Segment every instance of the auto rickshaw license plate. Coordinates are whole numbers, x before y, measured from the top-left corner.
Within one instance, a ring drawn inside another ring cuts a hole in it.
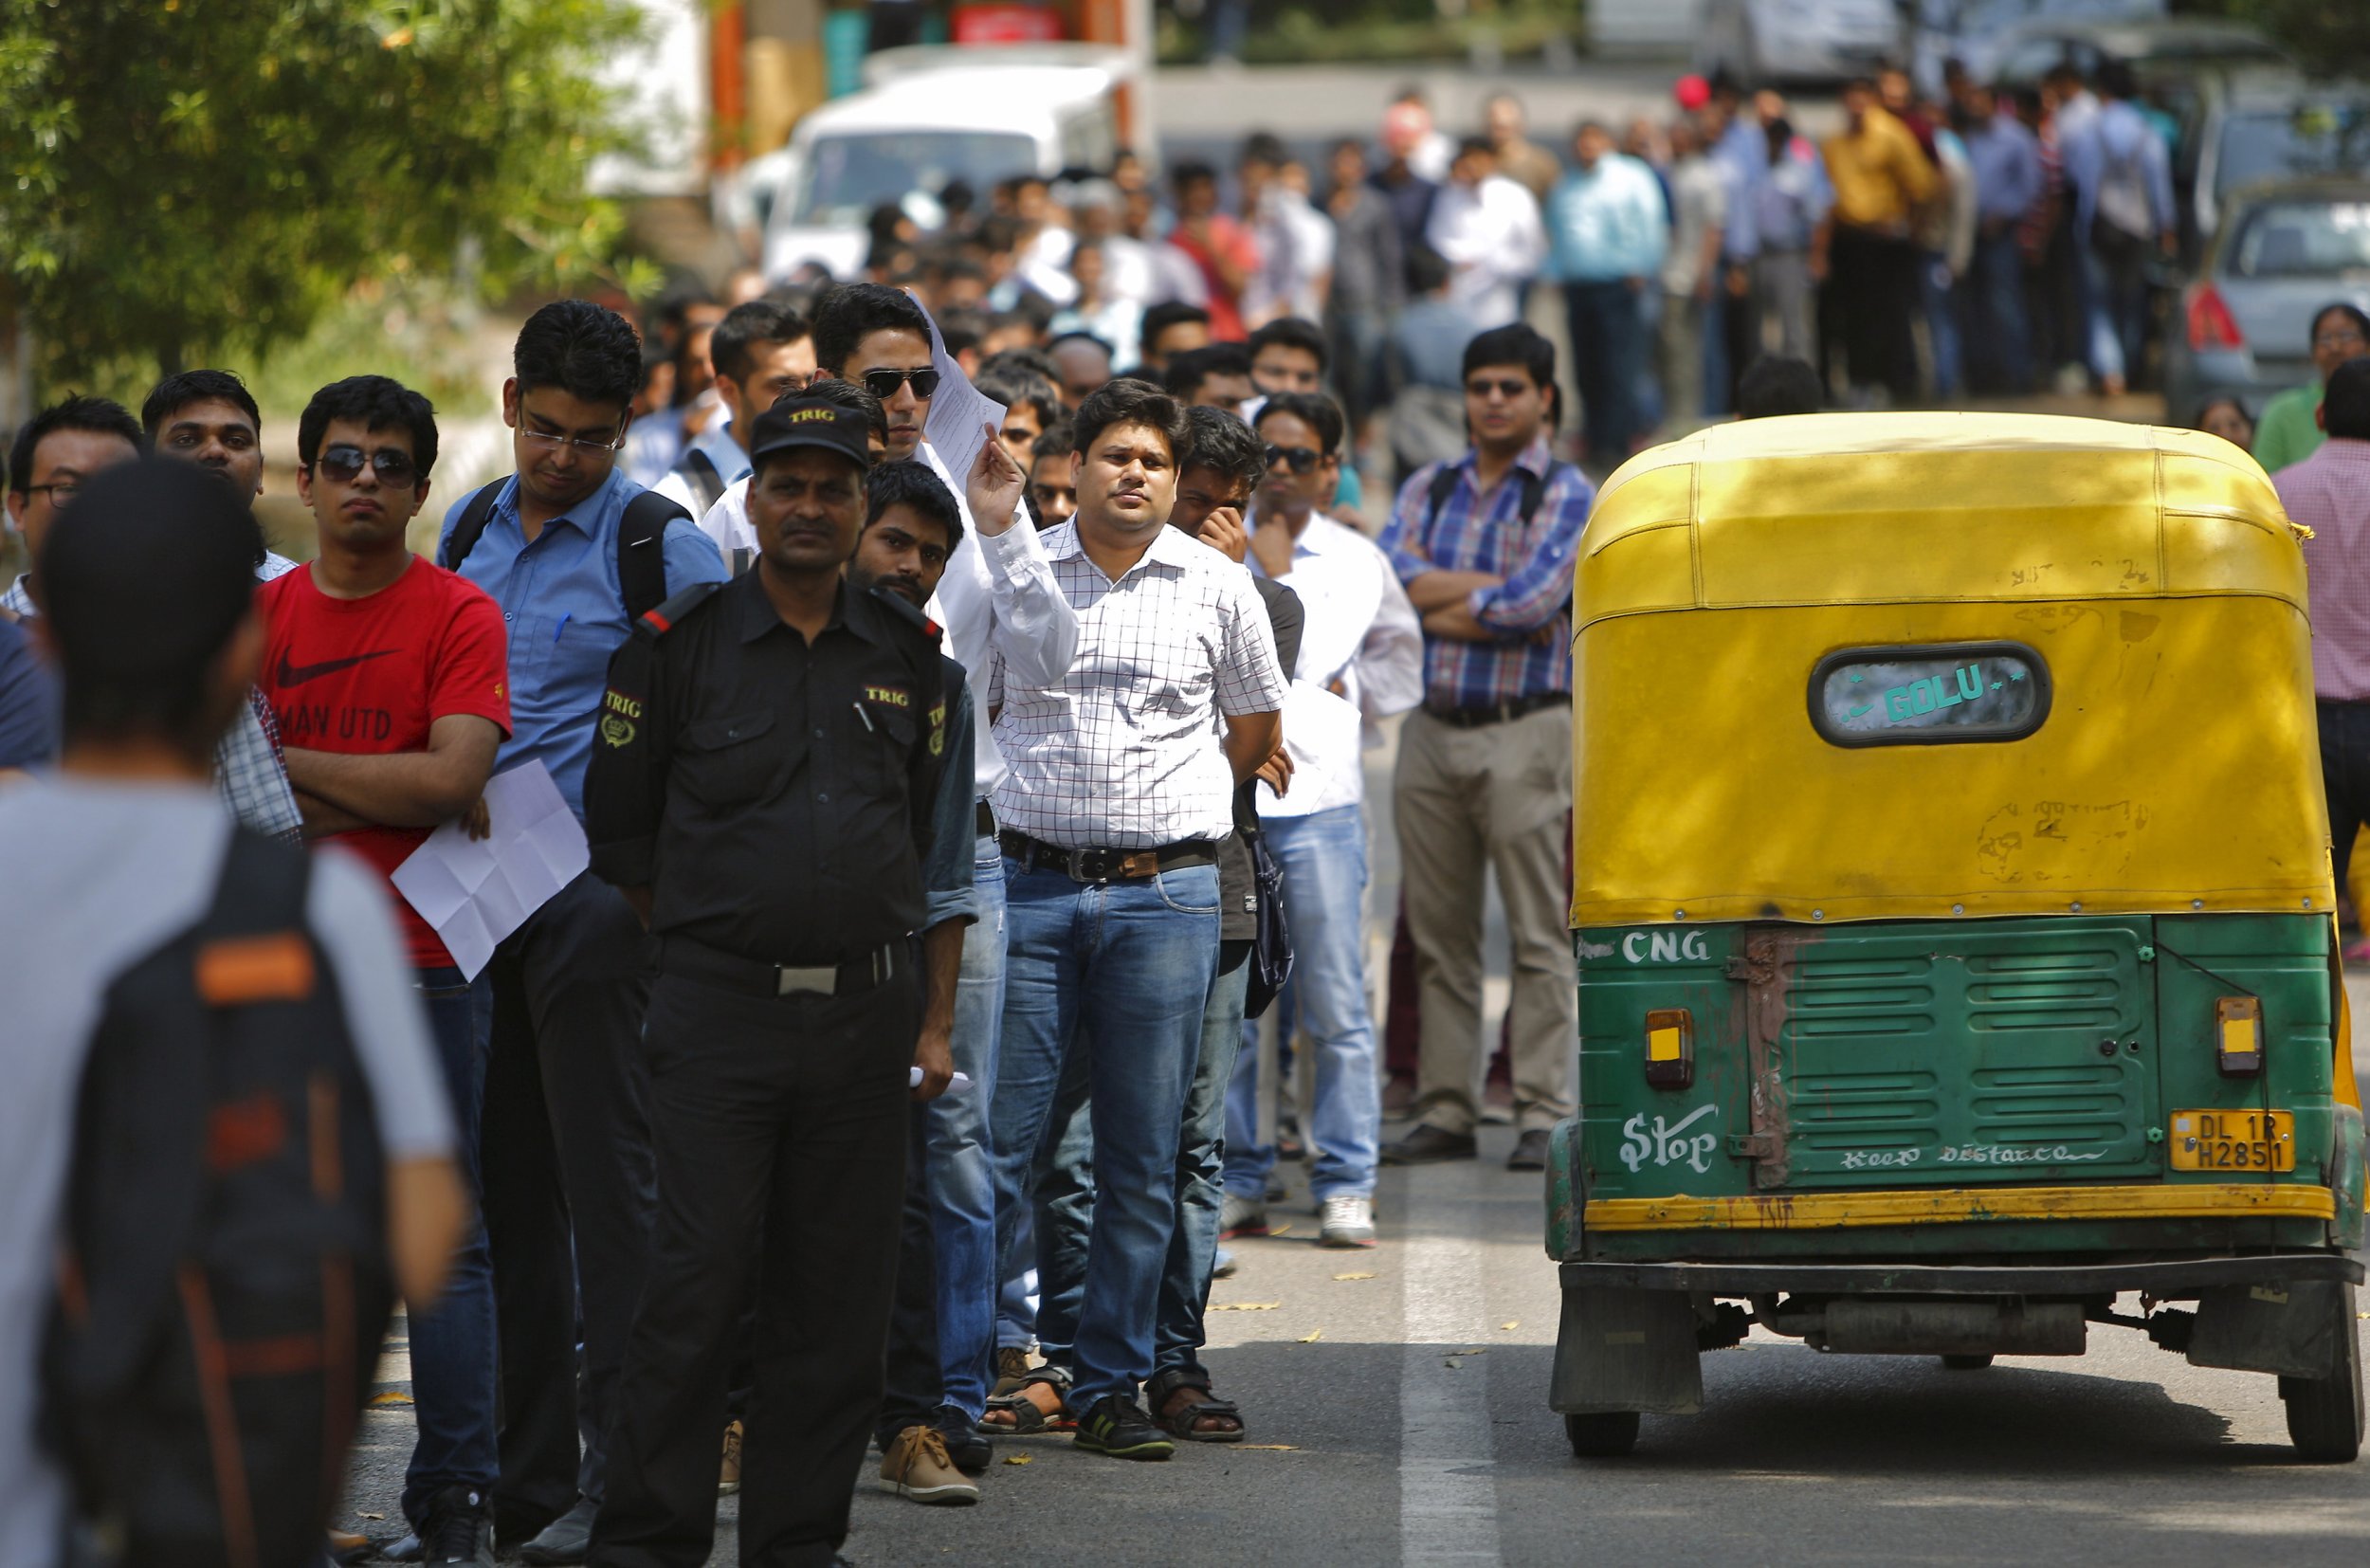
[[[2171,1169],[2178,1171],[2252,1171],[2289,1172],[2295,1168],[2294,1120],[2291,1112],[2255,1110],[2177,1110],[2172,1114],[2170,1137]]]

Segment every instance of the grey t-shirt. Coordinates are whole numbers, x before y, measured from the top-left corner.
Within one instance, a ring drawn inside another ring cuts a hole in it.
[[[0,793],[0,998],[6,998],[5,1092],[0,1092],[0,1568],[46,1568],[55,1561],[67,1504],[64,1478],[35,1445],[39,1340],[53,1285],[52,1266],[82,1060],[105,989],[119,974],[201,918],[211,901],[232,827],[210,786],[107,784],[53,776]],[[453,1134],[425,1017],[377,877],[341,850],[318,855],[310,886],[308,920],[334,970],[391,1161],[449,1153]]]

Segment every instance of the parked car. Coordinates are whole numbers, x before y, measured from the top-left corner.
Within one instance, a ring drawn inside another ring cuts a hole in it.
[[[2331,176],[2370,166],[2370,89],[2312,87],[2292,82],[2244,84],[2210,108],[2199,137],[2192,197],[2198,234],[2209,238],[2218,226],[2222,205],[2232,191],[2270,180]]]
[[[2020,27],[2150,22],[2166,16],[2166,0],[1913,0],[1914,59],[1919,82],[1927,92],[1940,91],[1943,62],[1954,58],[1966,65],[1977,80],[1989,81],[1995,76],[2011,35]]]
[[[2370,311],[2370,180],[2349,178],[2281,182],[2252,187],[2231,195],[2222,228],[2207,250],[2198,275],[2183,290],[2175,329],[2166,335],[2164,374],[2169,423],[2189,426],[2203,404],[2215,396],[2234,395],[2254,414],[2273,393],[2309,381],[2315,374],[2308,343],[2313,318],[2330,302],[2349,301]]]
[[[874,85],[816,109],[800,123],[786,151],[764,221],[764,272],[780,281],[811,263],[846,281],[861,273],[868,246],[867,220],[875,208],[914,195],[935,196],[952,180],[962,180],[982,196],[995,183],[1028,173],[1050,177],[1072,166],[1108,169],[1121,146],[1119,97],[1135,74],[1123,54],[1084,46],[1040,46],[938,52],[951,64],[920,63],[911,70],[887,73]]]
[[[2259,31],[2240,24],[2188,18],[2100,23],[2047,16],[2016,26],[1998,37],[1995,54],[1966,60],[1973,73],[2011,87],[2035,83],[2060,62],[2070,63],[2089,80],[2109,58],[2132,66],[2144,90],[2157,82],[2178,82],[2203,75],[2240,73],[2270,67],[2293,67],[2295,62]]]
[[[1902,16],[1892,0],[1705,0],[1692,58],[1695,69],[1706,75],[1724,69],[1745,82],[1832,82],[1868,72],[1902,55]]]

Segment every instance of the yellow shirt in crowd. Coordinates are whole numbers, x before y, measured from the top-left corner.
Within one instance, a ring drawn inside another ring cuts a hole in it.
[[[1905,234],[1913,210],[1934,195],[1936,173],[1911,132],[1896,118],[1879,106],[1870,105],[1857,133],[1847,130],[1828,138],[1822,147],[1834,194],[1833,214],[1840,223],[1850,227]]]

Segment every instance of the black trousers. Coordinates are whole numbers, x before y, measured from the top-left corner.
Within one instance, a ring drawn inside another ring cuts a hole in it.
[[[739,1561],[783,1568],[828,1564],[847,1532],[851,1495],[884,1393],[884,1347],[895,1283],[911,1108],[906,1084],[921,1015],[920,975],[908,968],[876,990],[837,997],[747,994],[661,971],[645,1030],[660,1195],[647,1285],[630,1331],[611,1442],[608,1493],[595,1524],[592,1562],[615,1568],[695,1568],[708,1559],[716,1522],[719,1448],[738,1322],[756,1292],[755,1378],[743,1446]]]
[[[1822,336],[1839,338],[1845,350],[1850,382],[1855,386],[1885,385],[1896,409],[1913,407],[1917,392],[1917,360],[1912,325],[1918,301],[1918,250],[1911,241],[1839,226],[1833,230],[1830,272],[1821,295]]]
[[[620,892],[587,872],[560,891],[498,949],[488,968],[492,1013],[483,1115],[483,1204],[495,1281],[501,1378],[500,1475],[494,1498],[499,1534],[509,1540],[538,1529],[584,1496],[601,1498],[608,1429],[628,1327],[640,1291],[654,1194],[641,1034],[650,984],[642,925]]]
[[[934,1424],[943,1401],[943,1377],[938,1323],[936,1271],[936,1234],[926,1174],[927,1105],[916,1103],[909,1112],[905,1194],[900,1221],[898,1271],[886,1346],[884,1396],[876,1421],[875,1441],[885,1454],[898,1433],[909,1426]]]
[[[2324,701],[2315,703],[2337,887],[2343,893],[2356,837],[2363,823],[2370,820],[2370,703]],[[2358,916],[2370,921],[2370,912],[2357,910]]]

